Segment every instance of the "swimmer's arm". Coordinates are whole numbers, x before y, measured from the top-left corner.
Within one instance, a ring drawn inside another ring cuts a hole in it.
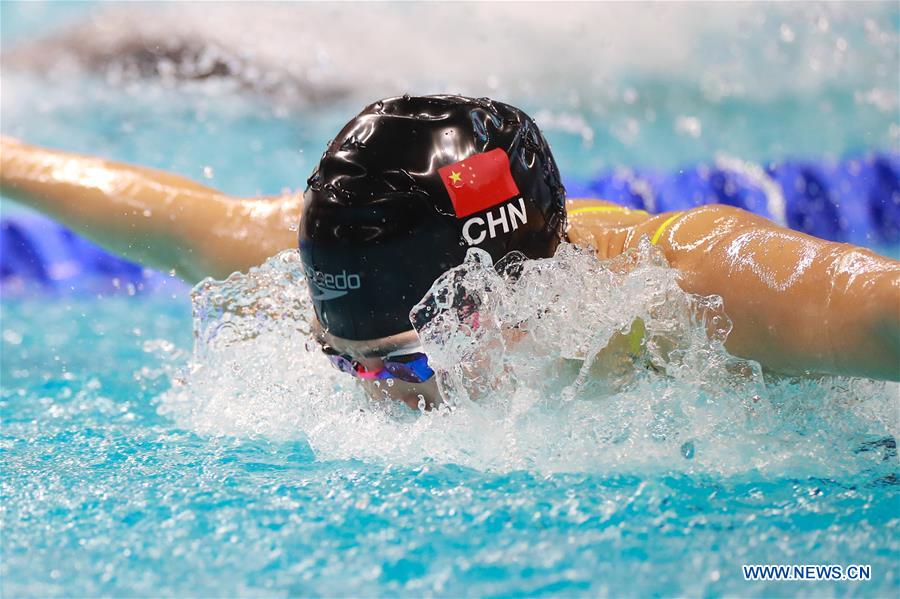
[[[207,276],[223,278],[235,271],[245,271],[284,249],[296,247],[296,227],[299,222],[300,199],[297,193],[274,198],[237,199],[174,174],[71,153],[40,148],[4,137],[0,141],[0,193],[51,216],[110,251],[151,267],[166,271],[173,270],[186,281],[195,282]]]
[[[657,240],[672,266],[679,270],[681,286],[690,293],[723,296],[725,311],[734,323],[726,345],[732,354],[757,360],[766,368],[788,374],[823,373],[900,380],[900,263],[856,246],[830,242],[780,227],[765,218],[728,206],[714,205],[687,211],[672,221]],[[652,236],[671,214],[662,214],[630,228],[624,246],[633,247],[642,235]]]

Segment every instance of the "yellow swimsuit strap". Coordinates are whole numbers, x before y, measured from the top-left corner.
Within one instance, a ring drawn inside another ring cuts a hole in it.
[[[638,209],[633,209],[620,206],[589,206],[568,211],[568,215],[572,216],[589,213],[605,213],[628,212],[633,212],[643,214],[649,214],[648,212]],[[651,237],[651,243],[656,245],[665,230],[675,219],[683,214],[683,212],[676,212],[663,222]]]
[[[656,245],[661,237],[666,228],[676,219],[684,213],[682,212],[676,212],[668,218],[660,225],[651,238],[651,244]]]
[[[572,216],[587,213],[604,213],[627,212],[632,212],[644,214],[648,214],[646,211],[638,209],[633,209],[620,206],[591,206],[587,207],[579,208],[567,211],[567,215]]]

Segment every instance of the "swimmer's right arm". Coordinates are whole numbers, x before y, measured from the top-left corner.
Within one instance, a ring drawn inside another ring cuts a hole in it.
[[[244,271],[285,249],[296,247],[301,198],[295,193],[273,198],[234,198],[175,174],[72,153],[36,147],[3,136],[0,140],[0,191],[4,196],[36,209],[56,219],[110,251],[137,262],[165,271],[172,271],[191,283],[208,276],[223,278],[236,271]]]

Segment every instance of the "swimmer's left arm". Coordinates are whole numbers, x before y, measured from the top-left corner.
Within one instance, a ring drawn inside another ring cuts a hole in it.
[[[823,373],[900,380],[900,263],[853,245],[829,242],[781,227],[764,218],[729,206],[709,205],[679,214],[660,214],[630,228],[623,247],[634,247],[641,235],[654,236],[673,267],[680,271],[680,285],[690,293],[722,296],[726,312],[734,323],[726,344],[731,353],[759,361],[766,368],[788,374]],[[669,223],[660,234],[660,225]]]

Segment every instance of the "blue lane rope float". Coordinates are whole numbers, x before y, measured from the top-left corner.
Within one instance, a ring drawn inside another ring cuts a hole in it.
[[[713,164],[703,164],[669,173],[622,169],[602,174],[591,181],[565,181],[569,198],[602,198],[622,205],[654,213],[683,210],[710,203],[728,204],[765,216],[783,225],[830,240],[848,242],[869,246],[894,246],[900,243],[900,154],[875,154],[836,162],[787,161],[762,167],[734,159],[720,158]]]
[[[175,288],[184,286],[171,277],[113,255],[49,218],[31,214],[20,214],[0,219],[0,292],[5,295],[37,291],[107,293],[131,293],[168,287]]]
[[[763,167],[733,159],[719,158],[712,164],[702,164],[668,173],[622,169],[603,173],[589,181],[566,180],[568,198],[598,198],[653,213],[681,210],[712,203],[722,203],[742,208],[767,217],[783,225],[827,239],[878,247],[896,247],[900,242],[900,154],[872,154],[838,161],[787,161]],[[37,215],[19,213],[0,218],[0,290],[9,293],[21,289],[95,291],[157,288],[171,279],[108,253],[54,221]]]

